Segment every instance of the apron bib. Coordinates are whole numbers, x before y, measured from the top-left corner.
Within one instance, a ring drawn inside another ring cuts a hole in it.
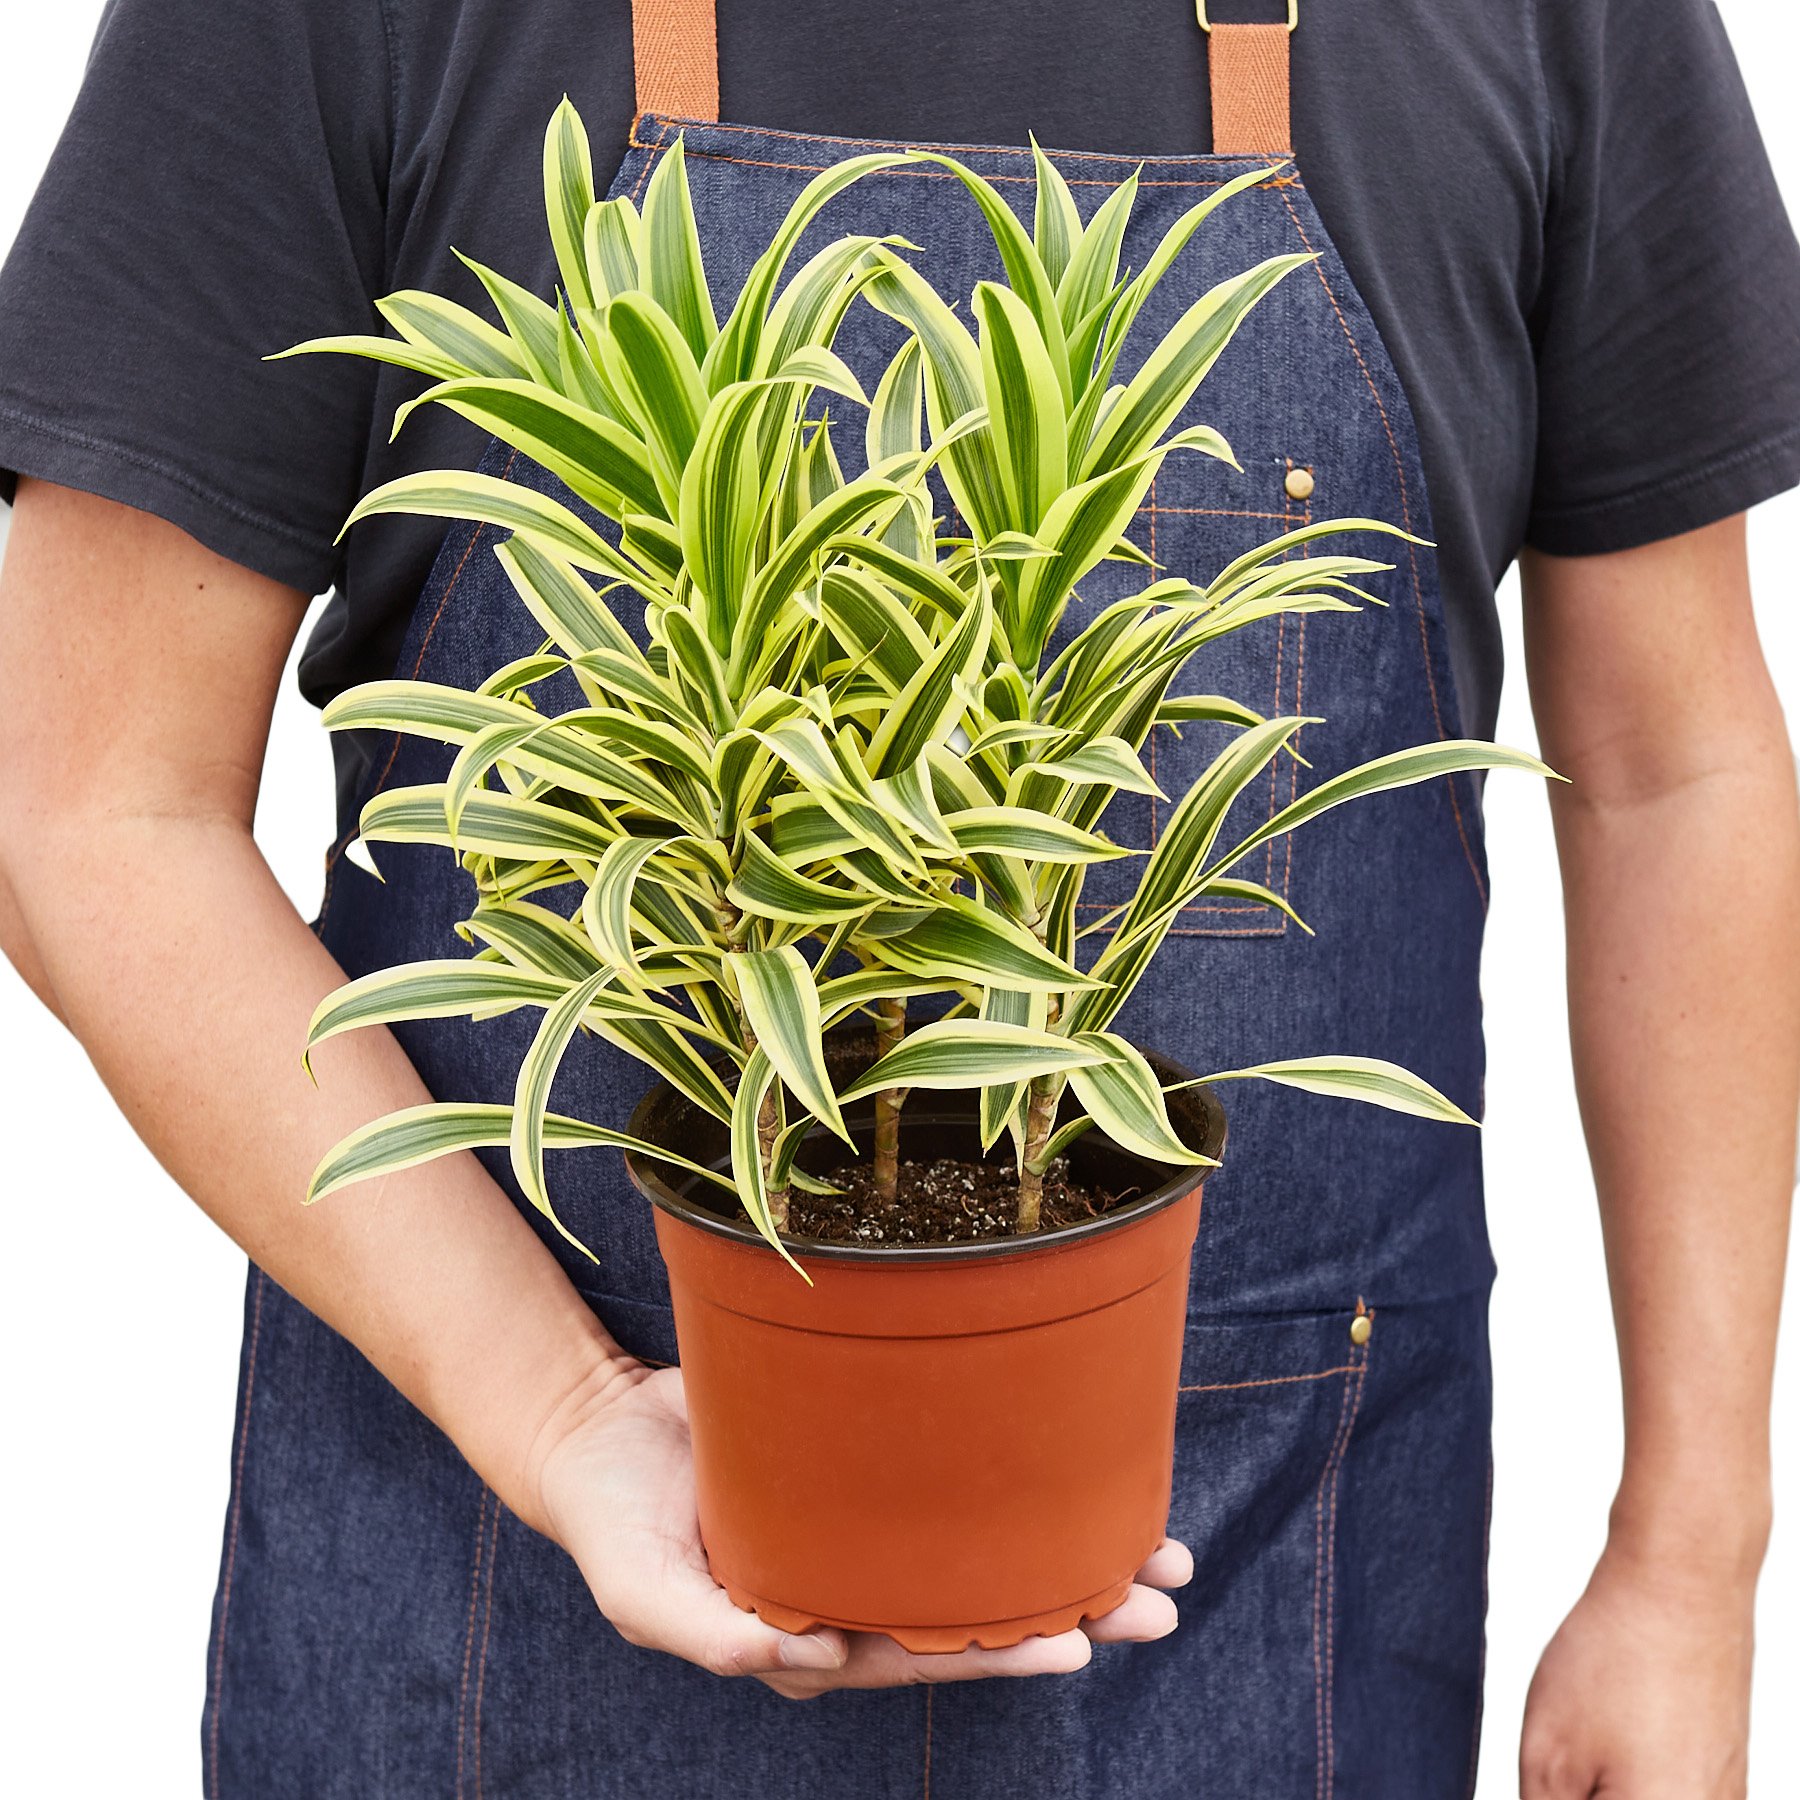
[[[236,1442],[203,1729],[207,1792],[219,1800],[695,1800],[736,1791],[794,1800],[1066,1800],[1361,1796],[1445,1800],[1471,1790],[1479,1720],[1488,1457],[1487,1251],[1476,1133],[1252,1083],[1232,1087],[1228,1161],[1207,1185],[1182,1382],[1171,1531],[1196,1551],[1180,1631],[1156,1645],[1102,1648],[1080,1676],[835,1695],[805,1707],[624,1643],[598,1614],[571,1560],[500,1507],[449,1443],[352,1348],[254,1268],[249,1279]],[[1248,547],[1321,516],[1374,516],[1431,536],[1412,414],[1388,356],[1287,154],[1286,28],[1217,26],[1210,36],[1217,153],[1155,158],[1052,152],[1086,216],[1137,168],[1141,184],[1122,259],[1131,266],[1202,193],[1261,163],[1270,177],[1214,215],[1148,305],[1139,341],[1152,341],[1204,287],[1280,252],[1317,255],[1253,313],[1193,406],[1238,448],[1245,474],[1194,456],[1169,460],[1132,534],[1169,572],[1208,576]],[[1268,848],[1254,875],[1294,903],[1318,937],[1257,905],[1193,905],[1115,1028],[1198,1069],[1339,1049],[1395,1059],[1475,1111],[1483,1072],[1477,975],[1486,893],[1477,790],[1461,775],[1343,808]],[[1383,610],[1276,619],[1223,640],[1187,672],[1181,685],[1323,718],[1248,802],[1271,810],[1355,762],[1459,730],[1433,552],[1402,547]],[[903,146],[720,124],[711,0],[637,0],[633,18],[640,111],[612,194],[641,196],[654,164],[680,136],[714,293],[734,295],[769,230],[813,174],[848,156]],[[467,953],[454,931],[472,896],[448,852],[384,846],[383,886],[341,856],[362,804],[383,787],[442,778],[450,752],[401,737],[381,745],[332,854],[318,931],[351,977],[400,961]],[[610,1154],[555,1165],[558,1211],[600,1258],[593,1266],[546,1238],[606,1325],[632,1353],[666,1364],[677,1351],[650,1211]],[[452,528],[416,611],[397,673],[468,687],[540,641],[492,554],[492,529]],[[900,166],[836,197],[797,255],[843,232],[902,233],[947,298],[1003,273],[975,202],[946,170]],[[529,1020],[401,1028],[426,1084],[444,1099],[508,1100]],[[650,1078],[621,1053],[593,1040],[570,1050],[558,1103],[621,1124]],[[1204,725],[1156,732],[1149,753],[1164,790],[1179,795],[1224,740]],[[899,342],[893,322],[855,307],[835,347],[870,386]],[[1036,190],[1027,148],[949,147],[1029,215]],[[1105,827],[1124,842],[1154,842],[1169,807],[1125,795]],[[1142,577],[1108,564],[1083,586],[1082,618]],[[485,469],[560,494],[551,478],[496,445]],[[1124,879],[1102,864],[1083,902],[1098,920]]]

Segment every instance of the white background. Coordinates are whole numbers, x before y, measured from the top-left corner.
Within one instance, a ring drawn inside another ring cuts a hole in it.
[[[204,1649],[227,1485],[243,1260],[161,1173],[114,1112],[84,1056],[0,963],[0,1092],[5,1098],[5,1267],[0,1346],[7,1381],[6,1588],[8,1789],[22,1796],[175,1796],[197,1792]],[[1481,1800],[1515,1793],[1513,1759],[1525,1690],[1537,1653],[1581,1588],[1600,1543],[1620,1446],[1619,1406],[1595,1210],[1574,1107],[1566,1048],[1558,887],[1545,800],[1536,783],[1499,779],[1490,786],[1489,827],[1495,878],[1486,981],[1491,1056],[1486,1137],[1493,1236],[1502,1271],[1493,1313],[1498,1377],[1489,1708]],[[1764,1579],[1751,1792],[1762,1800],[1793,1791],[1800,1743],[1800,1354],[1791,1328],[1776,1400],[1777,1493],[1785,1505]],[[78,84],[99,0],[0,0],[4,95],[0,108],[0,249],[10,242]],[[276,871],[309,917],[316,905],[332,794],[325,734],[290,685],[276,719],[258,831]],[[1800,111],[1792,103],[1800,36],[1777,0],[1722,0],[1792,210],[1800,217]],[[1762,632],[1791,718],[1800,717],[1800,625],[1789,546],[1800,534],[1800,497],[1769,504],[1752,522]],[[1521,680],[1511,689],[1498,733],[1504,742],[1534,742]],[[1517,593],[1504,595],[1509,661],[1518,668]],[[1680,1330],[1680,1296],[1670,1295],[1669,1330]]]

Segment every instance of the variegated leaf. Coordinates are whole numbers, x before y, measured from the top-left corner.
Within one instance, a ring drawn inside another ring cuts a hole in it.
[[[1162,1089],[1153,1070],[1138,1051],[1124,1039],[1108,1032],[1077,1035],[1074,1041],[1101,1054],[1104,1060],[1070,1071],[1070,1083],[1083,1107],[1109,1137],[1124,1149],[1155,1162],[1180,1167],[1218,1166],[1215,1160],[1192,1149],[1176,1133],[1168,1117]]]
[[[1321,1056],[1286,1060],[1211,1074],[1201,1079],[1208,1085],[1232,1080],[1259,1079],[1325,1096],[1357,1100],[1415,1116],[1444,1122],[1476,1125],[1477,1121],[1424,1080],[1398,1065],[1379,1059],[1356,1056]]]
[[[792,1093],[814,1117],[847,1142],[851,1142],[827,1073],[823,1049],[824,1030],[815,973],[795,946],[780,949],[733,953],[726,965],[736,979],[740,1001],[755,1040]]]
[[[578,305],[591,306],[594,298],[586,266],[584,244],[586,219],[595,202],[592,161],[588,135],[577,112],[566,96],[550,120],[544,147],[544,178],[546,209],[552,241],[565,290]]]
[[[643,286],[675,322],[697,360],[703,358],[718,332],[686,176],[683,140],[679,138],[655,166],[646,191],[642,217],[640,276]]]
[[[842,1092],[840,1099],[847,1101],[888,1088],[968,1089],[995,1083],[1029,1081],[1040,1076],[1067,1072],[1099,1061],[1098,1053],[1057,1034],[995,1021],[956,1019],[922,1025]]]

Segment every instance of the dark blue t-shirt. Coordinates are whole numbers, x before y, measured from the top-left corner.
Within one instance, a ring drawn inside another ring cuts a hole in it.
[[[623,151],[633,107],[629,0],[112,0],[72,119],[0,280],[0,496],[23,471],[160,513],[237,562],[306,590],[337,589],[302,666],[315,699],[388,670],[442,530],[431,521],[376,519],[334,549],[338,527],[360,493],[400,472],[476,459],[479,435],[438,408],[388,443],[389,420],[416,380],[341,357],[264,365],[262,355],[307,337],[379,328],[370,298],[406,286],[481,300],[452,245],[548,294],[556,279],[541,209],[540,133],[565,90],[587,118],[603,186]],[[1704,0],[1304,0],[1293,52],[1298,165],[1394,356],[1420,425],[1465,724],[1491,731],[1502,673],[1494,589],[1522,543],[1569,555],[1622,549],[1712,523],[1800,480],[1800,260],[1716,9]],[[1210,145],[1204,40],[1185,0],[718,0],[722,117],[744,123],[850,136],[986,143],[1180,155]],[[1218,0],[1220,17],[1275,16],[1267,0]]]

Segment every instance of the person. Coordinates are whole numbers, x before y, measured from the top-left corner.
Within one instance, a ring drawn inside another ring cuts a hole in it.
[[[673,1343],[642,1218],[622,1201],[597,1226],[608,1291],[583,1289],[483,1161],[440,1162],[310,1211],[297,1204],[319,1155],[347,1131],[466,1072],[382,1032],[327,1045],[315,1094],[296,1055],[312,1010],[360,957],[388,960],[409,929],[341,853],[390,746],[340,742],[341,834],[317,933],[294,912],[250,834],[264,742],[285,658],[314,592],[335,590],[300,667],[315,702],[396,667],[476,668],[436,624],[453,602],[479,646],[493,582],[469,532],[395,518],[336,534],[358,493],[405,470],[474,463],[481,439],[441,410],[387,439],[411,378],[344,359],[260,360],[299,339],[365,328],[371,294],[476,290],[452,246],[549,294],[534,137],[566,89],[590,123],[599,190],[632,191],[681,131],[711,260],[726,268],[812,170],[868,145],[947,143],[1030,199],[1029,135],[1055,150],[1084,207],[1138,169],[1147,231],[1234,158],[1272,171],[1220,224],[1226,253],[1301,241],[1319,259],[1201,393],[1247,456],[1243,486],[1157,488],[1144,520],[1163,562],[1215,562],[1241,514],[1294,523],[1319,501],[1413,526],[1388,616],[1340,638],[1270,640],[1263,673],[1332,694],[1373,746],[1493,729],[1501,676],[1495,585],[1522,561],[1528,670],[1563,862],[1576,1075],[1602,1204],[1627,1406],[1626,1459],[1601,1562],[1538,1669],[1521,1751],[1527,1796],[1742,1794],[1754,1586],[1770,1523],[1768,1408],[1800,1078],[1800,831],[1789,746],[1752,623],[1743,513],[1800,478],[1800,262],[1716,11],[1703,0],[1336,6],[1219,5],[1202,33],[1184,0],[915,1],[880,9],[802,0],[364,2],[111,0],[72,118],[0,279],[0,460],[16,511],[0,599],[0,946],[86,1050],[149,1146],[253,1261],[203,1747],[209,1795],[886,1794],[1467,1793],[1478,1744],[1490,1278],[1475,1151],[1257,1103],[1201,1230],[1173,1531],[1120,1609],[1063,1636],[931,1659],[826,1630],[786,1635],[731,1607],[706,1574]],[[1296,1013],[1374,1032],[1469,1104],[1481,1078],[1475,971],[1486,891],[1476,788],[1439,782],[1367,872],[1342,840],[1332,865],[1399,935],[1298,949],[1276,923],[1193,919],[1189,971],[1242,970],[1247,1029],[1292,978]],[[951,289],[978,270],[932,183],[893,176],[857,190],[943,257]],[[1319,1173],[1375,1144],[1382,1175]]]

